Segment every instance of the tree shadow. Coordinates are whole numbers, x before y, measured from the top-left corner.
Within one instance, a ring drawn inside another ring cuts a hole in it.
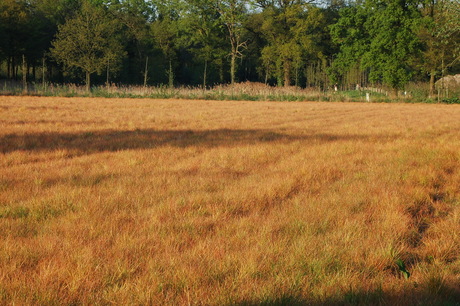
[[[308,135],[294,135],[284,134],[268,130],[242,130],[224,129],[195,131],[191,130],[170,130],[136,129],[138,130],[123,131],[107,130],[66,133],[49,132],[22,134],[9,134],[0,136],[0,152],[5,153],[16,151],[38,151],[73,150],[86,154],[98,152],[156,148],[164,146],[185,147],[195,146],[204,147],[215,147],[222,146],[229,147],[248,144],[279,142],[306,141],[318,143],[353,140],[368,140],[370,136],[355,135],[314,134]]]
[[[258,301],[247,300],[229,304],[237,306],[256,306],[260,305],[269,306],[284,306],[293,305],[297,306],[304,305],[392,305],[449,305],[456,306],[460,305],[460,289],[451,287],[446,285],[441,288],[435,288],[429,284],[419,284],[418,288],[398,293],[383,292],[380,288],[372,291],[355,291],[351,290],[342,294],[338,294],[332,297],[321,299],[310,297],[304,297],[294,294],[292,295],[286,294],[273,298],[268,298]]]

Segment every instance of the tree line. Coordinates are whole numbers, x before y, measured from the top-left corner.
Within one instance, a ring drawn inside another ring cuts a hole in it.
[[[38,82],[83,82],[90,88],[92,82],[149,85],[158,84],[204,86],[241,81],[257,81],[279,86],[292,86],[313,87],[325,89],[334,85],[349,88],[370,84],[386,86],[396,92],[412,81],[429,82],[433,94],[435,81],[444,75],[460,72],[460,2],[456,0],[333,0],[320,2],[312,0],[0,0],[0,77],[15,80],[23,79]]]

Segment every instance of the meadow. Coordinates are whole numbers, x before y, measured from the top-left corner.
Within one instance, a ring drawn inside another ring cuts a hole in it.
[[[299,102],[265,102],[37,97],[0,96],[0,304],[111,304],[194,305],[389,304],[458,305],[460,297],[460,106],[435,104]]]

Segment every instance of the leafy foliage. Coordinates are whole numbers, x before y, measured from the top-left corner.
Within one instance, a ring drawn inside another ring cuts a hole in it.
[[[408,1],[392,0],[388,1],[374,0],[368,0],[362,5],[350,8],[345,8],[341,13],[341,18],[331,29],[335,42],[342,44],[336,66],[338,71],[343,71],[352,67],[355,63],[359,63],[361,69],[369,69],[369,77],[372,82],[381,82],[396,90],[402,88],[412,77],[411,62],[419,54],[419,41],[416,34],[416,26],[419,19],[419,13],[417,9],[418,1]]]
[[[55,58],[69,68],[78,68],[82,70],[86,73],[86,82],[88,91],[90,87],[90,75],[93,73],[101,73],[111,62],[113,67],[119,62],[124,53],[123,48],[117,36],[119,28],[118,23],[107,15],[103,8],[84,2],[79,13],[73,18],[68,20],[64,25],[60,26],[56,39],[53,43],[52,53]]]
[[[403,260],[399,259],[397,259],[396,262],[396,264],[399,270],[399,272],[401,272],[405,279],[408,279],[410,276],[411,274],[408,270],[407,272],[406,266]]]
[[[348,90],[360,87],[385,87],[394,91],[407,91],[407,82],[430,82],[430,94],[433,99],[436,80],[446,75],[460,73],[460,3],[456,0],[390,0],[330,1],[321,5],[314,1],[276,0],[170,0],[166,1],[118,0],[1,0],[0,7],[0,75],[11,80],[19,80],[25,73],[30,81],[80,82],[79,73],[85,71],[87,84],[91,84],[88,76],[99,74],[95,79],[96,84],[110,83],[109,72],[115,82],[121,84],[168,85],[201,85],[205,87],[229,82],[252,81],[281,86],[315,87],[322,90],[337,88]],[[103,70],[107,71],[106,78],[101,77]]]

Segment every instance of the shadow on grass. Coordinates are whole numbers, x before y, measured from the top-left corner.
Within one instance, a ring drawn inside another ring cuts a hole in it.
[[[307,141],[311,143],[318,143],[353,140],[368,140],[369,136],[357,135],[337,135],[327,134],[295,135],[283,134],[267,130],[238,130],[224,129],[199,131],[185,130],[163,130],[143,129],[145,130],[121,131],[106,130],[70,133],[58,133],[54,132],[34,133],[21,135],[17,134],[8,134],[0,137],[0,152],[5,153],[16,151],[41,151],[64,150],[73,150],[83,153],[93,153],[97,152],[155,148],[163,146],[186,147],[194,146],[205,147],[211,147],[224,146],[228,147],[240,145],[277,142],[284,143],[295,141]]]
[[[433,291],[434,288],[426,285],[421,288],[405,291],[399,294],[395,293],[386,293],[379,289],[367,292],[361,291],[349,291],[344,294],[319,300],[314,298],[304,297],[293,295],[284,295],[274,298],[269,298],[259,301],[244,301],[228,304],[238,306],[283,306],[292,305],[296,306],[305,305],[435,305],[456,306],[460,305],[460,289],[446,286],[440,290]]]

